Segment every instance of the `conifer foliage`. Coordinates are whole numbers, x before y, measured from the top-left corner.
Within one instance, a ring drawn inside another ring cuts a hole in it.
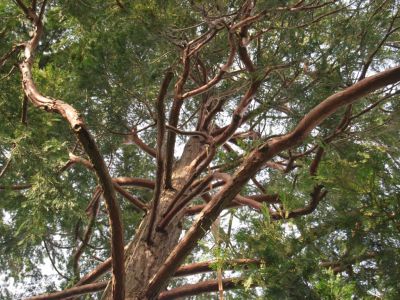
[[[400,2],[396,0],[247,0],[182,1],[17,0],[0,2],[0,299],[178,299],[400,299],[400,147],[400,91]]]

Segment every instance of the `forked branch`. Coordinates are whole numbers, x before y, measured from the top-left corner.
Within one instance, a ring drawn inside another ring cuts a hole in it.
[[[252,151],[243,162],[233,177],[232,183],[226,184],[213,198],[205,207],[185,236],[171,253],[170,255],[150,282],[147,288],[147,296],[151,297],[157,294],[165,285],[167,281],[190,252],[196,245],[198,240],[202,238],[223,209],[230,204],[248,180],[252,178],[265,163],[281,152],[301,143],[309,135],[311,131],[341,107],[352,103],[371,92],[383,87],[400,81],[400,67],[395,67],[372,76],[360,81],[352,86],[329,97],[311,110],[298,124],[293,131],[285,135],[270,139],[263,144]]]

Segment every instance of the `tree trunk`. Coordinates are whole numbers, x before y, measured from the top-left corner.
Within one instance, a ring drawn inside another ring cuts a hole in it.
[[[146,238],[149,226],[150,214],[146,215],[143,220],[137,231],[133,241],[126,251],[125,269],[126,273],[125,295],[125,299],[134,300],[142,300],[149,299],[144,294],[147,284],[157,271],[177,244],[182,231],[181,220],[185,211],[181,211],[171,222],[166,228],[164,232],[153,232],[151,245],[146,242]],[[192,137],[185,146],[182,156],[179,161],[175,164],[172,179],[174,190],[169,190],[163,189],[160,198],[155,225],[156,225],[177,193],[183,186],[193,171],[192,161],[203,151],[203,146],[197,137]],[[103,300],[108,300],[112,299],[110,286],[108,286],[102,297]]]

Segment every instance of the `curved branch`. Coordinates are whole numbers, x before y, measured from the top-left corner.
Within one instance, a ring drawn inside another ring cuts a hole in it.
[[[316,186],[315,186],[313,191],[311,194],[311,199],[310,203],[306,206],[302,208],[291,210],[293,211],[283,211],[271,213],[271,217],[273,220],[286,219],[294,218],[312,213],[317,207],[321,200],[326,196],[327,192],[326,190],[322,191],[323,186],[322,185],[318,185]]]
[[[242,188],[258,171],[265,163],[281,152],[303,141],[309,134],[312,130],[341,107],[354,102],[363,96],[387,85],[395,83],[400,80],[400,67],[395,67],[372,76],[360,81],[348,88],[329,97],[311,110],[299,123],[293,131],[283,136],[272,138],[251,152],[243,162],[233,177],[232,183],[225,185],[203,209],[190,229],[171,253],[159,270],[149,283],[146,290],[147,296],[151,297],[155,295],[163,288],[170,277],[186,257],[196,245],[198,240],[202,238],[223,209],[229,205]]]
[[[128,144],[130,140],[131,141],[134,143],[141,149],[148,154],[153,157],[156,157],[156,150],[153,148],[144,143],[137,134],[136,128],[131,130],[131,135],[129,135],[128,140]]]
[[[166,127],[167,130],[175,131],[174,132],[182,135],[191,136],[200,136],[206,140],[206,141],[209,140],[209,136],[205,133],[200,131],[184,131],[177,128],[171,126],[167,124]]]
[[[227,61],[224,65],[220,67],[220,70],[216,76],[208,82],[202,86],[195,89],[191,91],[187,92],[182,95],[182,98],[187,98],[195,96],[203,93],[207,91],[216,85],[221,80],[223,76],[229,69],[233,63],[236,52],[236,49],[234,43],[233,38],[231,33],[228,33],[229,37],[230,52]]]
[[[43,25],[39,15],[38,17],[33,10],[28,9],[35,27],[35,30],[32,39],[25,43],[24,55],[24,59],[19,65],[22,77],[23,90],[25,94],[34,106],[45,110],[59,114],[69,122],[70,126],[90,158],[103,190],[103,194],[109,214],[109,219],[111,230],[111,245],[113,261],[113,289],[114,299],[124,299],[124,281],[123,240],[122,222],[112,181],[106,165],[99,151],[95,141],[86,126],[80,114],[70,105],[59,100],[43,96],[37,89],[33,79],[32,70],[34,55],[43,31]]]

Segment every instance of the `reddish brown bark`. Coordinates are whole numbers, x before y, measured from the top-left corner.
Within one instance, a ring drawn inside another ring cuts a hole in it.
[[[107,282],[101,282],[97,283],[94,283],[75,287],[58,292],[36,296],[25,299],[26,300],[47,300],[66,299],[70,297],[72,297],[103,290],[107,285]]]
[[[109,214],[109,218],[112,238],[111,245],[113,261],[113,289],[114,299],[124,299],[124,278],[125,274],[123,266],[123,239],[121,218],[112,180],[102,157],[93,138],[87,129],[85,124],[79,113],[70,105],[58,100],[41,95],[35,86],[31,70],[34,58],[34,54],[37,47],[43,31],[43,26],[41,18],[43,14],[45,2],[43,3],[39,16],[33,10],[26,7],[21,1],[16,1],[35,26],[35,30],[32,38],[24,46],[24,58],[19,65],[22,77],[22,84],[24,93],[33,105],[46,111],[59,114],[68,121],[73,131],[90,158],[103,190],[103,194]]]
[[[188,296],[192,296],[204,293],[214,292],[219,290],[218,280],[209,280],[207,281],[200,282],[196,284],[187,285],[169,290],[161,293],[156,300],[170,300]],[[222,279],[223,290],[228,290],[240,287],[243,284],[244,280],[240,278],[232,278],[228,279]]]
[[[329,97],[314,108],[302,119],[293,131],[283,136],[274,138],[267,141],[262,145],[251,152],[241,165],[233,177],[232,183],[226,184],[213,198],[205,207],[185,236],[175,248],[150,282],[147,288],[147,297],[150,299],[154,298],[159,292],[184,259],[195,246],[197,241],[202,238],[213,222],[224,208],[231,203],[236,196],[247,181],[255,175],[262,165],[279,153],[296,145],[303,141],[313,129],[342,106],[350,104],[365,95],[387,85],[392,84],[400,80],[400,67],[396,67],[367,78],[362,80],[350,87]]]
[[[157,162],[156,179],[156,183],[152,203],[152,207],[150,213],[150,218],[149,222],[147,235],[146,239],[148,243],[151,242],[151,237],[153,233],[154,224],[157,212],[160,199],[161,192],[163,188],[163,184],[165,172],[165,161],[164,163],[165,153],[163,147],[164,146],[165,126],[165,113],[164,100],[166,96],[169,85],[173,77],[173,73],[170,71],[168,71],[165,76],[158,96],[156,104],[157,118],[157,145],[156,156]]]
[[[24,12],[36,27],[33,38],[25,44],[25,59],[20,63],[24,92],[32,104],[47,111],[58,113],[68,121],[91,161],[90,165],[99,178],[109,213],[112,236],[112,257],[113,271],[112,294],[108,288],[104,294],[104,299],[123,299],[125,290],[128,299],[165,299],[218,288],[218,282],[205,282],[160,293],[186,257],[210,228],[223,209],[241,203],[260,210],[260,203],[254,198],[244,197],[239,194],[245,184],[263,168],[273,166],[272,159],[283,151],[289,150],[304,141],[310,132],[341,107],[348,105],[371,92],[400,80],[400,66],[362,80],[350,87],[327,98],[308,113],[291,132],[284,135],[272,137],[264,141],[244,158],[236,172],[224,178],[219,190],[202,209],[184,238],[179,242],[181,232],[180,223],[185,214],[183,208],[196,196],[204,191],[207,181],[195,183],[212,161],[218,147],[230,140],[237,130],[250,115],[245,112],[266,76],[271,73],[274,67],[265,68],[263,76],[256,76],[256,71],[261,71],[252,61],[246,47],[248,37],[247,26],[261,18],[264,13],[253,15],[254,1],[246,1],[232,23],[209,24],[214,26],[198,38],[190,42],[184,47],[182,56],[183,70],[175,86],[174,99],[169,117],[169,129],[165,143],[164,138],[166,128],[163,103],[170,78],[166,77],[161,88],[157,105],[158,120],[157,126],[158,134],[156,150],[150,148],[137,138],[136,143],[144,150],[157,158],[157,175],[156,182],[131,178],[111,178],[93,139],[79,114],[69,105],[58,100],[42,96],[37,90],[34,84],[31,71],[34,53],[42,31],[41,17],[44,5],[39,15],[24,5],[22,1],[16,0]],[[235,28],[240,29],[237,44],[238,55],[246,70],[252,77],[250,86],[234,110],[231,123],[224,127],[215,129],[209,128],[214,115],[224,105],[222,100],[212,108],[206,106],[211,88],[221,81],[228,68],[232,65],[236,50],[232,40]],[[133,242],[127,250],[127,259],[124,265],[123,238],[118,206],[116,202],[114,187],[121,185],[132,185],[154,189],[153,207],[150,215],[145,216]],[[207,71],[203,70],[204,84],[188,92],[183,92],[189,77],[195,78],[195,72],[191,72],[191,60],[198,62],[199,58],[194,57],[225,25],[229,35],[231,46],[227,63],[220,69],[215,77],[207,82]],[[204,94],[202,111],[197,134],[192,134],[180,160],[174,164],[174,153],[176,134],[184,132],[177,129],[183,98]],[[283,214],[272,213],[272,218],[296,217],[312,212],[326,193],[319,184],[314,189],[309,206]],[[109,259],[85,278],[86,282],[96,278],[111,265]],[[320,147],[310,168],[310,174],[314,176],[323,153]],[[304,6],[300,5],[280,8],[285,11],[296,11],[314,9],[321,6]],[[290,154],[286,167],[281,169],[286,172],[292,169],[296,157]],[[124,266],[127,271],[129,284],[125,289],[123,284]],[[161,224],[162,232],[154,232],[152,224]],[[261,195],[272,201],[279,201],[278,196]],[[339,129],[346,127],[351,114],[345,116],[343,125]],[[209,137],[214,130],[215,141]]]
[[[217,261],[206,261],[204,262],[194,263],[186,265],[184,265],[178,268],[176,272],[174,273],[174,277],[187,276],[193,275],[195,274],[214,271],[214,270],[216,270],[211,267],[217,263]],[[260,260],[256,259],[235,259],[235,260],[224,262],[224,269],[232,269],[232,267],[238,266],[242,266],[246,267],[246,265],[255,264],[253,265],[258,265],[260,264]]]

